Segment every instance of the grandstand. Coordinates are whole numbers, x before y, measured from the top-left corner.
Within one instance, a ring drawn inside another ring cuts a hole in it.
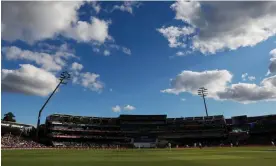
[[[275,139],[275,115],[256,117],[249,117],[245,116],[233,117],[230,119],[225,119],[223,115],[212,116],[175,118],[169,118],[165,115],[121,115],[116,118],[91,117],[79,116],[56,114],[46,117],[45,130],[46,136],[49,140],[49,143],[54,146],[75,146],[98,147],[102,145],[105,147],[134,147],[147,148],[166,147],[169,141],[173,147],[178,146],[191,146],[195,143],[199,142],[206,146],[216,146],[222,144],[227,144],[239,142],[241,144],[246,144],[250,142],[257,144],[270,143],[270,141]],[[265,131],[269,133],[266,137],[267,140],[261,140],[258,138],[256,143],[257,134],[261,133],[262,136]]]
[[[217,143],[223,140],[227,137],[226,123],[223,116],[199,117],[177,118],[169,118],[165,115],[121,115],[117,118],[84,117],[55,114],[47,117],[46,122],[46,129],[47,136],[51,141],[53,145],[64,146],[62,142],[77,142],[78,145],[84,144],[89,146],[91,144],[103,144],[119,146],[130,145],[136,147],[145,147],[149,148],[158,147],[164,147],[168,141],[175,145],[183,145],[186,143],[192,144],[196,141],[205,141],[206,146],[210,141],[215,139]]]
[[[106,146],[124,144],[130,141],[129,140],[120,130],[120,126],[117,124],[119,123],[117,118],[108,118],[76,116],[68,115],[55,114],[47,117],[45,125],[45,132],[46,136],[49,140],[50,144],[54,146],[84,146],[89,147],[93,146],[94,147],[98,145],[104,145]]]
[[[38,143],[33,140],[32,141],[32,136],[35,130],[34,126],[30,125],[13,122],[6,121],[2,121],[1,124],[1,148],[30,148],[39,147],[37,148],[46,147],[43,145]]]
[[[47,117],[45,124],[40,126],[40,142],[47,146],[62,147],[110,148],[165,148],[169,143],[174,147],[191,147],[196,143],[200,143],[204,146],[210,146],[229,145],[232,143],[235,145],[260,145],[271,144],[271,141],[276,141],[276,115],[259,116],[257,117],[237,116],[230,119],[225,119],[223,115],[195,117],[167,118],[167,115],[121,115],[115,118],[78,116],[59,114],[52,114]],[[7,141],[11,136],[16,136],[18,141],[26,138],[30,139],[34,137],[35,130],[34,126],[10,122],[2,121],[1,127],[2,129],[2,139]],[[10,145],[4,142],[1,144]]]
[[[16,135],[20,135],[20,133],[23,137],[23,135],[28,136],[30,136],[31,131],[35,128],[34,127],[33,125],[24,124],[13,122],[6,121],[2,121],[1,124],[1,135],[9,134],[10,133]]]

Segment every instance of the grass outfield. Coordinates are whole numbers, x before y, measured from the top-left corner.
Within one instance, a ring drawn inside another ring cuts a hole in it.
[[[157,166],[204,166],[202,165],[211,166],[276,166],[276,148],[268,147],[253,147],[249,148],[241,147],[236,148],[217,148],[195,149],[173,149],[170,151],[167,149],[158,149],[112,150],[50,150],[2,150],[2,165],[5,166],[93,166]]]

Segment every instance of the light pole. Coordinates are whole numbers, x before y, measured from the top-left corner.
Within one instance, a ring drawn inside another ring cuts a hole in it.
[[[208,117],[208,113],[205,99],[205,95],[206,97],[208,93],[208,90],[206,88],[202,87],[198,89],[198,95],[202,97],[204,102],[205,109],[207,117]]]
[[[54,94],[61,84],[67,84],[67,81],[71,78],[70,74],[66,71],[65,71],[63,72],[62,72],[59,78],[59,80],[60,80],[58,84],[52,93],[48,98],[40,110],[38,116],[37,125],[36,134],[36,138],[38,141],[39,137],[39,132],[40,120],[41,114],[43,110],[51,98]]]

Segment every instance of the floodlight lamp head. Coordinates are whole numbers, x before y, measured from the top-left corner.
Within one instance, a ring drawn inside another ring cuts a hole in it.
[[[61,73],[60,78],[61,79],[70,79],[71,76],[70,75],[67,71],[65,71]]]
[[[207,96],[208,92],[208,90],[206,88],[202,87],[198,89],[198,95],[203,97],[206,96]]]
[[[61,84],[67,84],[67,82],[71,77],[70,73],[69,73],[66,71],[65,71],[61,73],[60,76],[59,80],[61,81]]]

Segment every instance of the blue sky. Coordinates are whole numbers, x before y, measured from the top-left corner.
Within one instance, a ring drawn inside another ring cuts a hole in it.
[[[50,2],[39,3],[30,2],[4,3],[1,10],[5,9],[2,15],[2,78],[2,108],[1,115],[7,112],[13,112],[19,122],[35,124],[37,113],[56,84],[56,79],[61,71],[66,69],[72,73],[73,79],[66,85],[61,87],[47,106],[42,114],[43,121],[46,116],[53,113],[57,113],[92,116],[102,116],[115,117],[121,114],[166,114],[170,117],[205,116],[204,106],[201,98],[195,95],[195,90],[202,86],[207,87],[211,94],[207,100],[208,110],[210,115],[222,114],[228,117],[245,114],[251,116],[267,114],[275,114],[276,83],[274,75],[274,61],[276,57],[276,36],[275,22],[267,16],[275,17],[275,2],[257,4],[253,2],[251,6],[241,10],[239,2],[232,2],[229,9],[225,9],[226,4],[214,3],[182,2],[96,2],[81,4],[66,4],[60,3],[57,11]],[[21,7],[18,14],[8,8]],[[48,17],[44,11],[51,11],[52,15]],[[259,12],[252,13],[252,8],[256,8]],[[29,10],[31,6],[41,10]],[[218,18],[214,15],[219,15],[225,19]],[[61,13],[62,16],[52,17]],[[78,65],[72,67],[73,62]],[[36,83],[42,86],[35,87]],[[235,13],[240,13],[238,18]],[[94,22],[89,19],[94,18]],[[207,21],[208,26],[204,25]],[[23,18],[19,17],[24,14]]]

